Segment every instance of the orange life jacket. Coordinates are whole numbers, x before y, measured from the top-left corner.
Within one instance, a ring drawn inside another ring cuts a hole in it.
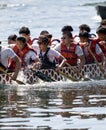
[[[14,52],[18,55],[21,60],[21,66],[24,67],[26,66],[26,64],[24,60],[25,56],[30,50],[36,53],[37,54],[35,50],[28,45],[25,47],[20,51],[19,50],[16,45],[13,47]],[[16,63],[11,59],[10,59],[9,63],[9,67],[8,65],[9,69],[13,70],[12,69],[14,70],[16,65]]]
[[[96,58],[98,60],[98,62],[101,62],[101,57],[100,56],[96,54],[96,44],[97,44],[97,39],[93,39],[88,41],[88,42],[90,44],[90,49],[93,53]],[[88,50],[88,55],[87,56],[85,55],[85,60],[86,60],[86,63],[85,64],[90,64],[90,63],[94,63],[94,59]],[[84,52],[84,47],[86,45],[80,43],[81,48],[82,46],[83,52]],[[85,54],[85,53],[84,54]]]
[[[67,47],[65,45],[61,44],[61,54],[66,58],[68,63],[74,66],[75,65],[77,65],[77,61],[78,57],[75,53],[76,48],[77,44],[71,43],[69,47],[69,49],[67,49]]]
[[[38,40],[38,38],[35,38],[31,39],[31,38],[26,42],[30,45],[32,45],[35,40]]]
[[[105,47],[99,43],[100,41],[100,39],[98,38],[96,39],[95,39],[100,47],[105,56],[106,56],[106,47]]]

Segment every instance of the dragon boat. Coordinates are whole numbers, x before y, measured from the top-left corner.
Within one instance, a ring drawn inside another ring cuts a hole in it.
[[[23,74],[24,75],[21,75],[19,74],[21,80],[23,79],[25,81],[21,81],[24,82],[30,84],[34,84],[39,82],[42,81],[40,80],[49,82],[56,81],[54,82],[59,81],[65,81],[69,80],[76,81],[82,81],[80,80],[86,76],[88,77],[87,79],[102,80],[104,79],[104,73],[102,72],[97,64],[93,63],[94,64],[90,64],[84,65],[84,66],[81,71],[80,74],[77,74],[75,71],[77,67],[78,66],[70,67],[64,67],[59,71],[61,72],[56,72],[55,70],[51,69],[44,69],[38,70],[26,69]],[[13,83],[10,76],[6,74],[0,74],[0,84],[11,84]],[[21,83],[19,82],[18,82],[16,83]]]
[[[0,74],[0,84],[6,84],[7,85],[12,83],[11,77],[10,77],[6,74]]]
[[[94,63],[95,64],[91,64],[85,65],[84,66],[81,71],[80,74],[76,73],[75,71],[77,67],[78,66],[70,67],[63,67],[60,72],[56,72],[55,70],[51,69],[34,70],[29,70],[31,69],[26,70],[24,74],[25,74],[25,79],[27,79],[27,83],[32,84],[33,84],[39,81],[39,76],[40,78],[43,77],[44,77],[45,80],[45,76],[47,79],[47,81],[67,81],[67,79],[74,81],[79,81],[83,78],[87,76],[88,78],[85,79],[95,79],[97,80],[104,79],[104,73],[102,72],[101,71],[98,65]],[[40,79],[42,80],[44,80],[42,79]]]

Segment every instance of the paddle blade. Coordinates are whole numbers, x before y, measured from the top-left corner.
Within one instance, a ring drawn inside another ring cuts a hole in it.
[[[13,80],[15,81],[19,84],[21,85],[25,85],[25,83],[19,80]]]
[[[43,73],[39,71],[35,72],[37,71],[33,71],[36,76],[38,77],[42,80],[46,82],[47,82],[56,81],[50,77],[49,77]]]

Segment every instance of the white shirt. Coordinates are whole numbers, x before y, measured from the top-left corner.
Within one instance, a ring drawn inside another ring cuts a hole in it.
[[[98,54],[98,55],[102,53],[102,51],[98,44],[96,44],[95,49],[96,54]],[[84,52],[86,56],[89,55],[88,49],[88,45],[87,47],[84,47]],[[90,48],[90,43],[89,46]]]
[[[14,58],[16,55],[14,51],[10,48],[5,47],[1,47],[0,56],[0,61],[7,69],[8,65],[9,58]]]
[[[30,64],[30,60],[34,60],[33,61],[37,59],[38,58],[37,54],[33,51],[32,50],[27,53],[26,54],[24,58],[24,60],[28,66]]]
[[[83,55],[83,51],[81,47],[78,45],[76,47],[75,54],[78,56],[82,56]],[[61,53],[61,45],[56,45],[58,46],[54,47],[54,49]],[[67,48],[68,50],[68,47]]]
[[[27,52],[27,54],[25,55],[24,60],[25,62],[28,65],[30,64],[30,60],[33,60],[33,61],[36,60],[36,58],[38,58],[38,56],[37,56],[38,54],[35,53],[34,51],[31,50],[31,51]],[[33,46],[31,46],[33,49],[36,48],[35,50],[36,52],[39,53],[39,49],[37,50],[37,48],[36,47],[37,45],[36,46],[33,45]],[[9,45],[10,48],[13,48],[14,47],[14,44],[11,44]],[[38,52],[37,52],[38,51]]]
[[[37,53],[38,56],[40,51],[38,44],[34,42],[31,46]]]
[[[56,57],[58,59],[61,55],[59,52],[51,48],[50,48],[47,54],[47,56],[50,62],[53,62],[55,59]],[[46,52],[42,52],[42,57],[45,53]]]

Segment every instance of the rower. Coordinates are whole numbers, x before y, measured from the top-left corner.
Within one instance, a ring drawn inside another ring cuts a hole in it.
[[[98,44],[97,40],[95,39],[90,39],[89,37],[89,33],[87,32],[80,32],[79,35],[80,40],[79,45],[82,47],[84,54],[86,62],[86,64],[90,64],[95,62],[95,61],[92,55],[90,54],[89,49],[92,51],[98,62],[103,62],[104,63],[105,62],[105,58],[101,49]]]
[[[19,32],[20,36],[22,36],[26,38],[28,44],[31,45],[32,45],[34,40],[36,40],[36,38],[31,39],[33,38],[31,38],[31,33],[29,28],[25,26],[24,26],[20,28]]]
[[[103,52],[106,58],[106,27],[104,26],[100,26],[99,29],[98,27],[96,32],[98,35],[99,42],[98,43]]]
[[[16,80],[17,77],[20,69],[21,68],[21,64],[20,59],[11,48],[4,47],[0,46],[0,62],[1,66],[0,64],[1,70],[3,69],[3,71],[2,72],[6,70],[8,70],[8,62],[10,58],[16,63],[16,65],[14,69],[14,74],[13,72],[12,79],[15,80]]]
[[[26,38],[21,36],[22,37],[19,37],[16,39],[16,43],[13,48],[14,52],[20,57],[21,61],[21,66],[24,70],[24,68],[29,66],[30,65],[31,65],[35,62],[39,61],[39,58],[38,58],[36,53],[34,49],[32,48],[30,48],[32,47],[28,45],[30,44],[27,44]],[[15,63],[13,62],[11,62],[9,68],[11,69],[12,68],[13,69],[15,65]]]
[[[44,35],[47,36],[47,37],[49,41],[49,46],[53,47],[57,45],[59,42],[60,44],[60,40],[58,39],[53,39],[52,33],[51,35],[47,30],[42,30],[40,33],[40,35]]]
[[[82,48],[73,40],[73,37],[71,32],[65,32],[63,34],[62,33],[61,44],[56,46],[55,49],[63,55],[67,60],[68,64],[72,65],[70,66],[74,66],[78,65],[78,70],[79,72],[85,63],[85,60]],[[79,61],[79,65],[78,63]]]
[[[48,37],[44,35],[40,35],[39,37],[38,44],[40,49],[40,53],[39,56],[41,62],[39,63],[41,66],[40,65],[40,69],[55,69],[56,66],[56,70],[60,70],[64,65],[66,61],[66,60],[60,53],[53,49],[49,46],[49,41]],[[62,61],[61,62],[57,67],[56,65],[55,58],[56,60],[56,58]],[[35,62],[35,66],[36,68],[36,64]]]

